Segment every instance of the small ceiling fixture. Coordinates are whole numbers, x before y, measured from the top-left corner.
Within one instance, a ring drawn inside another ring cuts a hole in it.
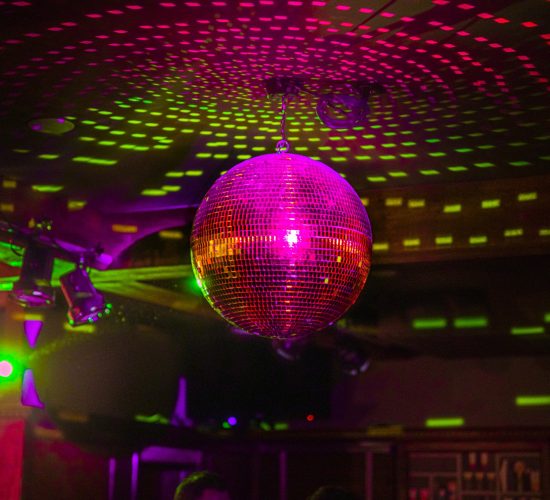
[[[14,284],[10,297],[24,307],[52,307],[55,303],[55,291],[51,284],[51,280],[54,258],[52,250],[31,240],[28,244],[23,257],[22,266],[19,278]]]
[[[91,281],[82,261],[80,261],[74,270],[60,277],[61,288],[69,307],[68,312],[69,323],[72,325],[80,325],[95,322],[103,316],[110,313],[111,305],[106,303],[103,295],[96,290]]]
[[[339,174],[323,163],[301,155],[291,154],[285,130],[287,104],[300,84],[289,79],[286,86],[278,81],[282,96],[281,121],[281,138],[276,147],[277,153],[251,158],[235,166],[217,180],[205,196],[197,211],[191,234],[191,253],[194,272],[203,293],[213,308],[232,324],[249,333],[274,339],[286,339],[302,337],[327,327],[345,313],[358,297],[367,279],[371,263],[372,232],[367,214],[357,193]]]

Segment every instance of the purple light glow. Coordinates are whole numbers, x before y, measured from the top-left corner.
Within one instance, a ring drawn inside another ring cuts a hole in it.
[[[25,406],[39,408],[43,409],[45,406],[39,397],[38,392],[35,385],[34,378],[32,370],[26,369],[23,375],[23,379],[21,391],[21,403]]]
[[[26,337],[27,337],[28,343],[31,348],[35,348],[37,341],[43,325],[43,322],[40,320],[24,320],[24,329]]]
[[[335,321],[355,302],[365,283],[370,269],[372,238],[368,216],[357,194],[341,176],[324,164],[300,155],[284,153],[263,155],[240,163],[218,179],[206,195],[197,212],[191,238],[192,262],[196,277],[205,296],[215,310],[232,324],[247,332],[266,337],[282,339],[303,336],[326,327]]]
[[[236,417],[232,416],[230,416],[227,420],[228,424],[231,426],[235,426],[237,423],[238,422]]]

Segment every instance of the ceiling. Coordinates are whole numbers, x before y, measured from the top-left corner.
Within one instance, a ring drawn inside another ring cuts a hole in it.
[[[288,104],[287,134],[293,152],[316,158],[333,167],[353,185],[368,210],[374,233],[373,270],[360,301],[340,323],[339,328],[388,350],[395,347],[446,356],[550,353],[550,268],[546,261],[550,248],[550,152],[548,46],[550,39],[550,4],[543,0],[446,1],[214,0],[113,2],[11,1],[0,1],[0,240],[11,241],[10,228],[29,228],[29,220],[47,219],[53,222],[48,238],[62,259],[78,251],[101,248],[92,266],[100,270],[140,268],[140,272],[99,271],[93,275],[100,289],[216,321],[205,302],[180,284],[190,274],[187,237],[195,209],[210,185],[223,172],[250,156],[273,152],[280,135],[280,98],[267,96],[265,81],[272,78],[296,78],[304,87]],[[315,115],[319,94],[345,92],[358,81],[377,85],[369,99],[370,113],[365,122],[346,130],[329,128]],[[19,271],[20,260],[7,246],[3,247],[0,277],[5,292]]]

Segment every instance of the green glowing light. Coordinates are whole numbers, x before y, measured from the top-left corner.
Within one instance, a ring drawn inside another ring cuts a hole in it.
[[[385,242],[376,242],[375,244],[374,242],[372,248],[374,252],[387,251],[389,250],[389,243]]]
[[[37,156],[39,159],[50,160],[58,159],[61,156],[57,154],[41,154]]]
[[[38,192],[49,193],[53,193],[58,192],[64,189],[64,186],[54,185],[32,185],[32,190]]]
[[[167,425],[170,423],[169,419],[159,414],[149,415],[151,416],[143,415],[139,415],[139,414],[134,416],[135,421],[151,424],[158,424]]]
[[[485,316],[466,316],[464,317],[460,317],[454,318],[453,323],[454,328],[460,329],[477,328],[486,328],[488,325],[488,318]]]
[[[453,237],[450,235],[440,235],[442,236],[437,236],[435,237],[435,241],[436,245],[449,245],[453,243]]]
[[[472,245],[478,245],[485,244],[489,241],[488,240],[487,236],[483,235],[475,235],[469,237],[469,244]]]
[[[375,183],[385,182],[388,180],[384,177],[382,176],[367,176],[367,181]]]
[[[289,424],[285,422],[275,422],[273,426],[273,429],[277,431],[289,430]]]
[[[507,237],[518,237],[523,235],[523,229],[521,228],[512,228],[510,229],[505,229],[504,232],[504,236]]]
[[[398,207],[402,206],[403,202],[403,198],[399,197],[395,198],[386,198],[385,201],[385,206],[392,207]]]
[[[447,319],[442,317],[427,317],[425,318],[417,318],[413,319],[412,324],[412,328],[417,330],[428,329],[442,329],[447,327]]]
[[[142,190],[141,195],[146,196],[157,197],[164,196],[167,194],[165,190],[159,189],[144,189],[146,190]]]
[[[481,208],[484,209],[488,209],[499,208],[501,205],[501,200],[499,199],[490,199],[486,200],[482,200],[481,204]]]
[[[550,236],[550,228],[540,228],[538,232],[539,236]]]
[[[550,395],[532,395],[528,396],[524,395],[525,396],[517,396],[515,400],[516,406],[546,406],[550,405]]]
[[[452,204],[450,205],[445,205],[443,211],[445,213],[456,213],[461,212],[462,208],[462,205],[460,204]]]
[[[69,332],[76,333],[84,333],[91,334],[95,332],[96,328],[97,327],[93,324],[86,324],[76,325],[72,324],[69,322],[65,322],[63,326],[64,330]]]
[[[446,418],[430,418],[425,421],[425,426],[429,428],[444,428],[459,427],[464,426],[465,420],[461,417],[450,417]]]
[[[544,314],[544,319],[543,319],[545,323],[550,323],[550,312],[548,312]]]
[[[8,292],[12,290],[13,288],[14,283],[12,282],[0,282],[0,292]]]
[[[118,160],[107,159],[97,158],[82,156],[77,156],[72,158],[72,162],[86,163],[96,165],[110,166],[118,163]]]
[[[410,208],[420,208],[425,207],[426,203],[427,202],[423,199],[410,199],[409,201],[408,199],[407,206]]]
[[[517,196],[517,201],[520,202],[532,201],[537,199],[538,197],[538,193],[536,192],[530,192],[526,193],[519,193]]]
[[[16,356],[12,353],[4,353],[0,352],[0,388],[4,383],[15,382],[19,382],[23,368],[21,360]]]
[[[513,335],[533,335],[544,334],[544,330],[545,331],[543,326],[525,326],[521,327],[512,327],[509,332]]]
[[[421,242],[422,241],[418,238],[408,238],[403,240],[403,246],[407,248],[420,246]]]

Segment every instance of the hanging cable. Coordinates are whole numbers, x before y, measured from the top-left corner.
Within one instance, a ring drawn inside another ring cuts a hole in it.
[[[290,151],[290,145],[287,139],[286,134],[286,115],[288,98],[288,94],[283,94],[281,104],[281,115],[280,130],[281,140],[277,143],[276,148],[277,153],[284,153]]]

